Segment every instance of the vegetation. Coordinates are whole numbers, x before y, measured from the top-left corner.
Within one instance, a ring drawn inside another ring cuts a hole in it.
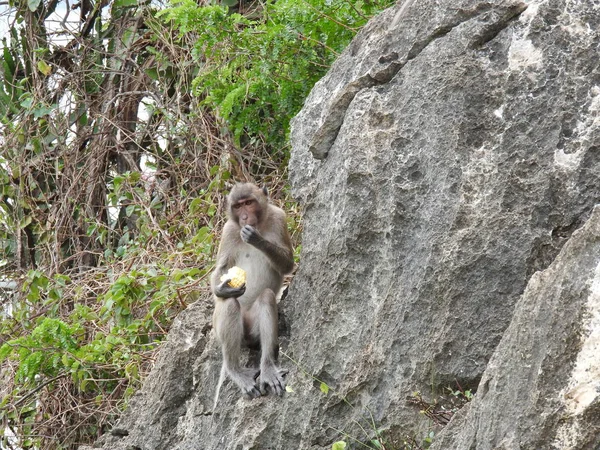
[[[309,91],[368,18],[394,2],[387,0],[292,0],[207,3],[185,0],[166,5],[131,0],[68,2],[53,0],[11,1],[2,19],[9,26],[0,57],[0,438],[3,448],[70,449],[95,440],[118,416],[130,395],[138,388],[175,316],[193,301],[204,296],[223,214],[222,194],[231,180],[256,180],[270,185],[271,194],[290,214],[290,227],[297,246],[300,216],[285,187],[290,118],[297,113]]]

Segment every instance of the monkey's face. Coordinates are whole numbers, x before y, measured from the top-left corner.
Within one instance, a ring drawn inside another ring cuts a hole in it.
[[[240,227],[244,227],[246,225],[256,227],[259,222],[262,212],[260,205],[254,198],[245,198],[239,200],[231,205],[231,212],[233,216],[237,221]]]

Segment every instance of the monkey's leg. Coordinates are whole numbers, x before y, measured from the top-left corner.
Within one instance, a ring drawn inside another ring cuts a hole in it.
[[[256,387],[255,379],[258,371],[252,368],[242,368],[239,363],[244,331],[240,305],[237,299],[233,298],[227,298],[229,299],[217,300],[215,306],[215,329],[217,337],[221,345],[223,360],[223,365],[226,371],[234,383],[238,385],[244,395],[255,398],[261,395],[260,391]]]
[[[278,350],[278,316],[277,305],[275,295],[272,290],[266,289],[256,300],[250,311],[253,322],[253,326],[251,330],[251,335],[258,338],[260,342],[261,352],[261,356],[260,373],[258,386],[262,394],[266,394],[266,387],[269,386],[272,391],[278,395],[282,396],[286,386],[284,378],[287,371],[276,366],[276,362]]]

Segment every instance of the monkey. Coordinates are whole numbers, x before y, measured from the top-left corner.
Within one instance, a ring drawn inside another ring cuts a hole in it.
[[[228,219],[223,229],[215,269],[211,277],[211,284],[215,302],[213,326],[222,351],[223,360],[220,379],[215,398],[215,406],[217,401],[221,382],[226,374],[237,385],[245,396],[252,399],[267,394],[267,389],[280,396],[284,393],[286,385],[284,378],[288,371],[276,365],[279,350],[278,335],[278,312],[276,294],[281,287],[284,275],[291,272],[294,266],[293,251],[290,237],[287,228],[285,211],[270,203],[267,190],[250,183],[241,183],[234,186],[227,199]],[[250,347],[259,345],[261,354],[259,369],[240,367],[240,356],[243,345]],[[246,270],[246,284],[235,289],[227,284],[229,280],[221,281],[221,277],[234,265]]]

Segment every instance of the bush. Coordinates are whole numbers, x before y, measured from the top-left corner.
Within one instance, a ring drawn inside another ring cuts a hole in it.
[[[203,104],[219,113],[239,148],[247,144],[266,143],[276,152],[286,146],[291,118],[298,113],[306,97],[314,85],[326,72],[334,60],[371,16],[394,3],[388,0],[359,1],[345,0],[270,0],[253,10],[249,17],[236,13],[230,13],[226,6],[198,6],[194,0],[173,0],[171,8],[159,12],[159,16],[172,21],[181,36],[192,34],[195,40],[193,55],[198,60],[199,72],[193,83],[194,93],[204,99]]]

